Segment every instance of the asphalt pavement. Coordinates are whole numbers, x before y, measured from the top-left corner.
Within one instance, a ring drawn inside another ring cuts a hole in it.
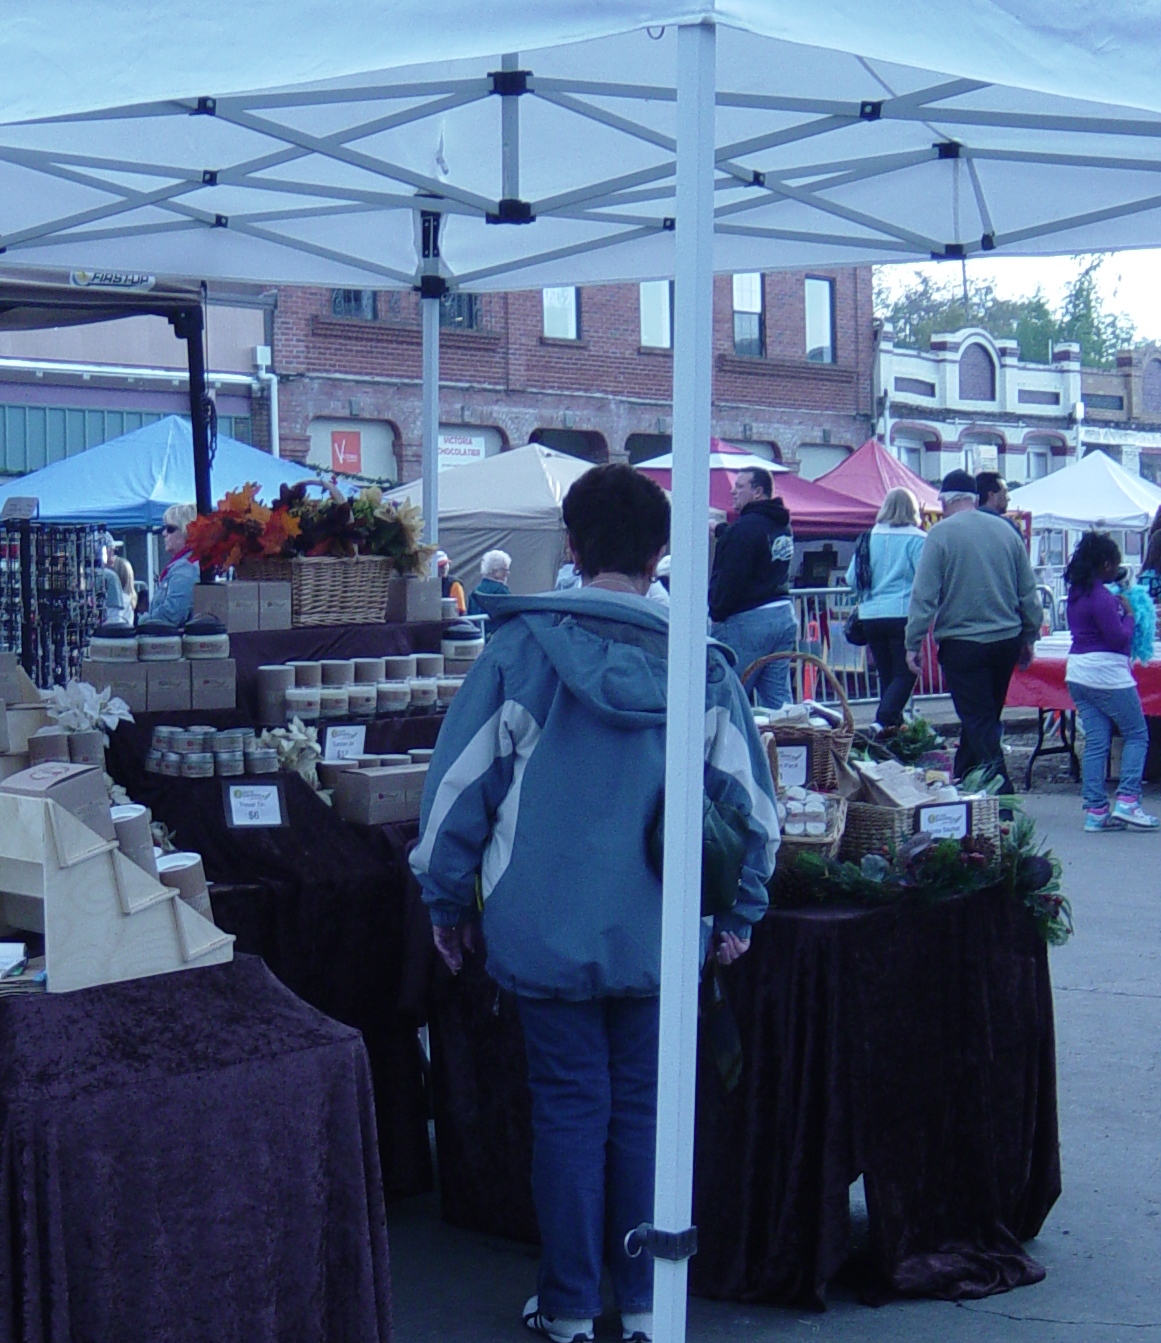
[[[1063,1193],[1030,1251],[1048,1270],[1044,1283],[964,1305],[920,1300],[869,1308],[836,1288],[825,1314],[690,1300],[688,1337],[694,1343],[730,1338],[755,1343],[794,1339],[868,1343],[960,1343],[1121,1343],[1161,1339],[1161,906],[1161,832],[1083,835],[1079,799],[1074,793],[1025,798],[1047,842],[1062,860],[1077,931],[1067,946],[1050,952],[1056,1012]],[[524,1336],[519,1309],[535,1283],[536,1252],[529,1247],[458,1231],[439,1222],[438,1200],[432,1196],[403,1201],[388,1209],[397,1343],[515,1343]],[[597,1321],[597,1339],[619,1339],[614,1318]],[[859,1228],[860,1190],[852,1188],[855,1236]],[[1145,804],[1161,810],[1161,799],[1153,789]]]

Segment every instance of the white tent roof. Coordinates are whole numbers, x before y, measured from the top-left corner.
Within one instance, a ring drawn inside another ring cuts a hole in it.
[[[1097,450],[1070,466],[1013,491],[1011,495],[1011,507],[1031,513],[1035,529],[1081,530],[1094,527],[1116,530],[1136,530],[1148,527],[1161,505],[1161,489],[1138,476],[1128,472],[1104,452]]]
[[[890,0],[835,0],[815,6],[756,1],[554,0],[534,6],[507,0],[401,0],[387,13],[365,0],[342,5],[321,25],[306,0],[261,0],[246,7],[246,29],[261,40],[221,40],[237,26],[237,7],[213,0],[159,10],[147,0],[76,6],[47,0],[7,27],[0,119],[48,115],[38,123],[0,125],[0,239],[5,265],[189,275],[215,280],[409,287],[424,268],[418,214],[442,213],[438,252],[427,260],[452,286],[479,290],[662,277],[674,274],[676,18],[718,17],[714,266],[719,272],[970,255],[989,250],[1034,254],[1151,245],[1161,236],[1161,4],[1075,0],[976,5],[968,23],[958,8]],[[80,111],[123,99],[119,111]]]

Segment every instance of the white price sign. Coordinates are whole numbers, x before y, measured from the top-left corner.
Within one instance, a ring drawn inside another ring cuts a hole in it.
[[[227,794],[231,825],[240,828],[280,827],[284,824],[280,789],[277,784],[247,784],[229,784]]]
[[[38,498],[27,496],[10,496],[3,504],[0,514],[0,520],[29,520],[35,518],[38,512],[39,502]]]
[[[783,788],[795,786],[805,787],[808,783],[809,765],[809,748],[805,745],[778,745],[778,787]]]
[[[341,725],[328,727],[325,734],[324,761],[338,761],[352,759],[364,754],[366,729],[365,725]]]
[[[970,820],[969,803],[965,802],[925,805],[916,808],[917,832],[930,835],[935,839],[962,839],[970,833]]]

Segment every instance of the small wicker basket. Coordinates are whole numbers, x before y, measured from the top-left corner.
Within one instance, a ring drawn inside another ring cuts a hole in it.
[[[743,682],[753,673],[769,663],[780,660],[795,661],[814,666],[821,674],[835,695],[843,715],[842,728],[822,729],[807,725],[771,724],[762,732],[772,734],[778,746],[808,745],[810,749],[811,768],[809,785],[818,792],[833,792],[837,783],[837,774],[832,753],[845,762],[848,757],[855,731],[855,721],[845,692],[829,667],[819,658],[812,654],[792,651],[769,654],[755,661],[740,674]],[[771,757],[772,772],[777,783],[777,757],[775,753]]]
[[[884,848],[895,848],[913,836],[916,807],[891,807],[852,800],[848,805],[845,828],[839,852],[841,859],[857,862],[867,853],[879,852]],[[999,848],[1000,836],[999,802],[995,797],[971,798],[972,837],[987,839]]]
[[[239,577],[252,580],[289,582],[291,586],[293,627],[384,622],[393,563],[390,557],[374,556],[338,557],[320,556],[243,561],[238,570]]]
[[[844,833],[848,806],[847,800],[837,795],[827,795],[827,832],[821,836],[803,836],[782,834],[776,861],[776,872],[782,872],[791,867],[800,853],[811,852],[822,858],[833,858],[839,855]]]

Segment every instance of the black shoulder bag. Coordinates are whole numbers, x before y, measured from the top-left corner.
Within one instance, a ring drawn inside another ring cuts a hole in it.
[[[855,573],[857,598],[870,594],[873,584],[870,559],[870,531],[861,534],[855,544]],[[849,644],[861,647],[867,644],[868,636],[856,604],[844,623],[844,636]]]

